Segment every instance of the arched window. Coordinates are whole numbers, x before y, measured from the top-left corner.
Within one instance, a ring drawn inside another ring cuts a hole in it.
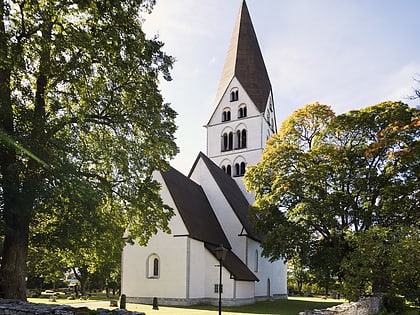
[[[240,166],[237,162],[235,165],[235,176],[240,176]]]
[[[223,171],[224,172],[226,173],[226,167],[223,165],[221,168]]]
[[[235,149],[240,149],[241,147],[241,132],[239,129],[236,133],[236,139],[235,143],[236,141]]]
[[[222,151],[228,151],[233,149],[233,132],[225,132],[222,137]]]
[[[236,162],[234,165],[234,176],[237,177],[243,176],[245,174],[246,164],[245,162]]]
[[[158,258],[154,258],[153,263],[153,275],[154,277],[158,277],[159,275],[159,262]]]
[[[228,147],[228,134],[226,133],[224,133],[222,137],[222,151],[226,151]]]
[[[247,132],[244,128],[244,130],[242,130],[241,139],[241,148],[246,148],[247,146]]]
[[[227,165],[226,172],[230,177],[232,175],[231,170],[231,166],[229,165]]]
[[[229,141],[228,146],[228,150],[232,150],[233,148],[233,134],[231,131],[228,136],[228,143]]]
[[[238,118],[242,118],[247,117],[247,110],[246,105],[242,104],[239,108],[238,113]]]
[[[239,97],[239,92],[237,88],[236,88],[232,90],[231,89],[230,96],[230,102],[238,101]]]
[[[246,129],[242,129],[244,130],[237,130],[235,136],[235,149],[239,149],[246,148],[247,144],[247,133]]]
[[[243,175],[245,174],[246,167],[245,162],[242,162],[240,166],[240,174]]]
[[[147,262],[147,277],[150,278],[159,278],[160,274],[160,261],[158,256],[156,255],[158,254],[153,254],[149,256]]]
[[[229,108],[225,108],[222,113],[222,122],[226,121],[230,121],[231,119],[231,113]]]

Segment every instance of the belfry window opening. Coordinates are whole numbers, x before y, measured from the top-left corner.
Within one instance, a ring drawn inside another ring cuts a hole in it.
[[[239,93],[238,89],[235,89],[231,91],[230,94],[230,102],[238,101],[239,97]]]

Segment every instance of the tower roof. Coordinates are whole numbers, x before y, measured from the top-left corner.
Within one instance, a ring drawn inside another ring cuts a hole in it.
[[[218,103],[231,81],[235,76],[242,85],[260,112],[264,112],[271,89],[271,85],[256,35],[245,0],[243,0],[239,11],[226,59],[216,98],[216,102]]]

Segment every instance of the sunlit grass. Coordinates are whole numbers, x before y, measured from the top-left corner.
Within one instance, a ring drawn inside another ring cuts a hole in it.
[[[225,315],[250,315],[254,314],[277,315],[296,315],[300,312],[307,310],[322,309],[345,303],[345,299],[326,299],[318,297],[290,297],[286,300],[277,300],[261,302],[251,305],[233,307],[223,306],[221,311]],[[148,315],[152,314],[161,315],[204,315],[217,314],[218,306],[203,306],[175,307],[159,306],[159,310],[153,310],[152,305],[127,303],[127,310],[132,311],[143,312]],[[107,298],[105,294],[99,293],[95,293],[87,300],[83,300],[77,299],[73,300],[69,300],[63,297],[56,300],[56,302],[50,302],[48,298],[29,298],[28,301],[33,303],[56,304],[66,304],[80,307],[85,306],[95,310],[96,308],[115,309],[115,307],[110,307],[109,303],[111,299],[118,299],[118,297],[112,298]],[[412,306],[402,315],[420,315],[420,308]]]
[[[226,306],[222,307],[223,314],[229,315],[264,314],[296,315],[301,311],[313,309],[320,309],[329,307],[343,303],[346,300],[326,299],[311,297],[291,297],[287,300],[277,300],[261,302],[251,305],[230,307]],[[180,307],[175,307],[159,306],[159,310],[153,310],[152,305],[136,304],[128,303],[126,308],[130,311],[144,312],[147,314],[171,315],[196,314],[208,315],[217,313],[217,306],[202,306]],[[88,304],[97,302],[96,297],[94,296],[89,300],[73,300],[59,299],[55,302],[49,302],[48,298],[36,299],[29,299],[29,301],[37,303],[74,304],[85,305],[93,309],[100,307],[103,308],[113,309],[113,307],[109,307],[109,300],[104,295],[103,297],[106,302],[100,306]]]

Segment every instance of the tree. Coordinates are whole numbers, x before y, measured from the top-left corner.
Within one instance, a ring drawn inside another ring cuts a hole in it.
[[[411,100],[420,99],[420,88],[414,88],[414,95],[410,96],[409,99]],[[415,81],[418,83],[420,83],[420,77],[418,74],[416,79],[415,77],[414,80]]]
[[[172,214],[171,209],[164,205],[159,195],[159,185],[152,179],[152,171],[165,168],[168,160],[178,152],[174,141],[175,113],[168,104],[164,104],[157,86],[160,77],[169,80],[173,59],[161,51],[163,44],[156,39],[146,39],[141,27],[142,21],[140,15],[153,7],[154,0],[136,1],[22,1],[0,0],[0,206],[4,235],[3,251],[0,273],[1,296],[8,298],[26,299],[25,292],[26,261],[31,222],[36,214],[42,212],[53,220],[55,214],[51,211],[62,206],[58,202],[66,201],[68,211],[88,211],[97,207],[127,232],[129,239],[137,238],[144,244],[157,229],[167,230],[167,224]],[[71,208],[73,202],[82,206]]]
[[[360,261],[366,260],[368,243],[362,243],[375,228],[391,228],[396,231],[407,228],[418,230],[419,222],[419,188],[418,184],[419,164],[419,111],[399,102],[387,102],[335,117],[328,106],[317,104],[308,105],[297,111],[282,124],[279,134],[273,136],[268,142],[260,163],[248,169],[245,179],[248,190],[256,192],[256,200],[251,214],[256,222],[256,228],[268,234],[263,242],[264,254],[273,258],[291,259],[296,252],[309,252],[309,267],[318,276],[318,280],[324,279],[324,287],[328,290],[329,279],[333,278],[345,283],[351,278],[348,267],[348,260],[357,261],[351,255],[360,255]],[[369,265],[367,274],[382,275],[377,280],[372,277],[356,279],[359,287],[365,280],[370,285],[381,289],[389,289],[387,278],[391,277],[383,271],[384,256],[377,255],[376,265]],[[394,237],[399,237],[399,233],[394,233]]]

